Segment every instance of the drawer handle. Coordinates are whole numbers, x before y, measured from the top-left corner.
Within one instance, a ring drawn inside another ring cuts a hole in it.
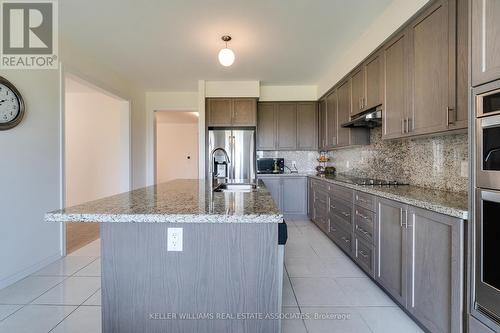
[[[351,216],[350,215],[350,214],[345,212],[341,212],[341,214],[347,217]]]
[[[369,220],[369,217],[364,215],[360,213],[356,210],[356,215],[361,217],[362,218],[366,220]]]
[[[343,236],[342,235],[341,239],[344,240],[345,243],[350,243],[350,240]]]
[[[368,256],[364,251],[360,250],[357,252],[360,252],[358,253],[362,255],[361,256],[365,258],[365,259],[369,257]]]
[[[336,209],[336,206],[333,205],[329,206],[333,209]]]
[[[364,203],[369,203],[369,200],[367,200],[360,198],[357,194],[356,196],[356,200]]]
[[[362,228],[358,226],[355,227],[362,233],[367,236],[369,236],[369,232],[366,231]]]

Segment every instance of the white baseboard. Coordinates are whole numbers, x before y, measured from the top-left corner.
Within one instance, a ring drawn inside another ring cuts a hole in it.
[[[0,289],[7,287],[24,278],[39,270],[44,267],[54,262],[62,257],[60,252],[55,253],[57,254],[52,255],[41,261],[22,270],[6,278],[0,280]]]

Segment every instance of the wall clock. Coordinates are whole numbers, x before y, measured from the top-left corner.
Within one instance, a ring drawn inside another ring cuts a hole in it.
[[[14,85],[4,78],[0,76],[0,130],[7,130],[13,128],[18,125],[21,121],[24,115],[25,111],[25,107],[23,99],[21,95]]]

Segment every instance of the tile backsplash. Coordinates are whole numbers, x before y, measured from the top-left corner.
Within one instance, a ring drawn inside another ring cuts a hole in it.
[[[331,159],[330,165],[335,166],[338,172],[389,180],[396,180],[418,186],[456,192],[467,192],[468,184],[468,141],[467,134],[451,134],[422,138],[412,138],[386,141],[381,139],[381,128],[371,129],[370,137],[371,145],[335,150],[328,153]],[[292,161],[296,161],[297,168],[301,172],[313,171],[318,164],[317,159],[319,155],[317,151],[257,151],[257,157],[283,157],[287,166],[291,167]]]

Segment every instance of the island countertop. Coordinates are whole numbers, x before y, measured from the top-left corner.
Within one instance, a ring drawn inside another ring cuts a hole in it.
[[[279,223],[283,221],[283,217],[263,182],[259,180],[257,189],[253,192],[213,192],[210,180],[195,179],[183,180],[179,179],[168,182],[138,189],[45,214],[45,221],[52,222],[98,222],[102,223],[111,222],[115,223],[132,222],[148,222],[153,223],[160,222],[183,223]]]

